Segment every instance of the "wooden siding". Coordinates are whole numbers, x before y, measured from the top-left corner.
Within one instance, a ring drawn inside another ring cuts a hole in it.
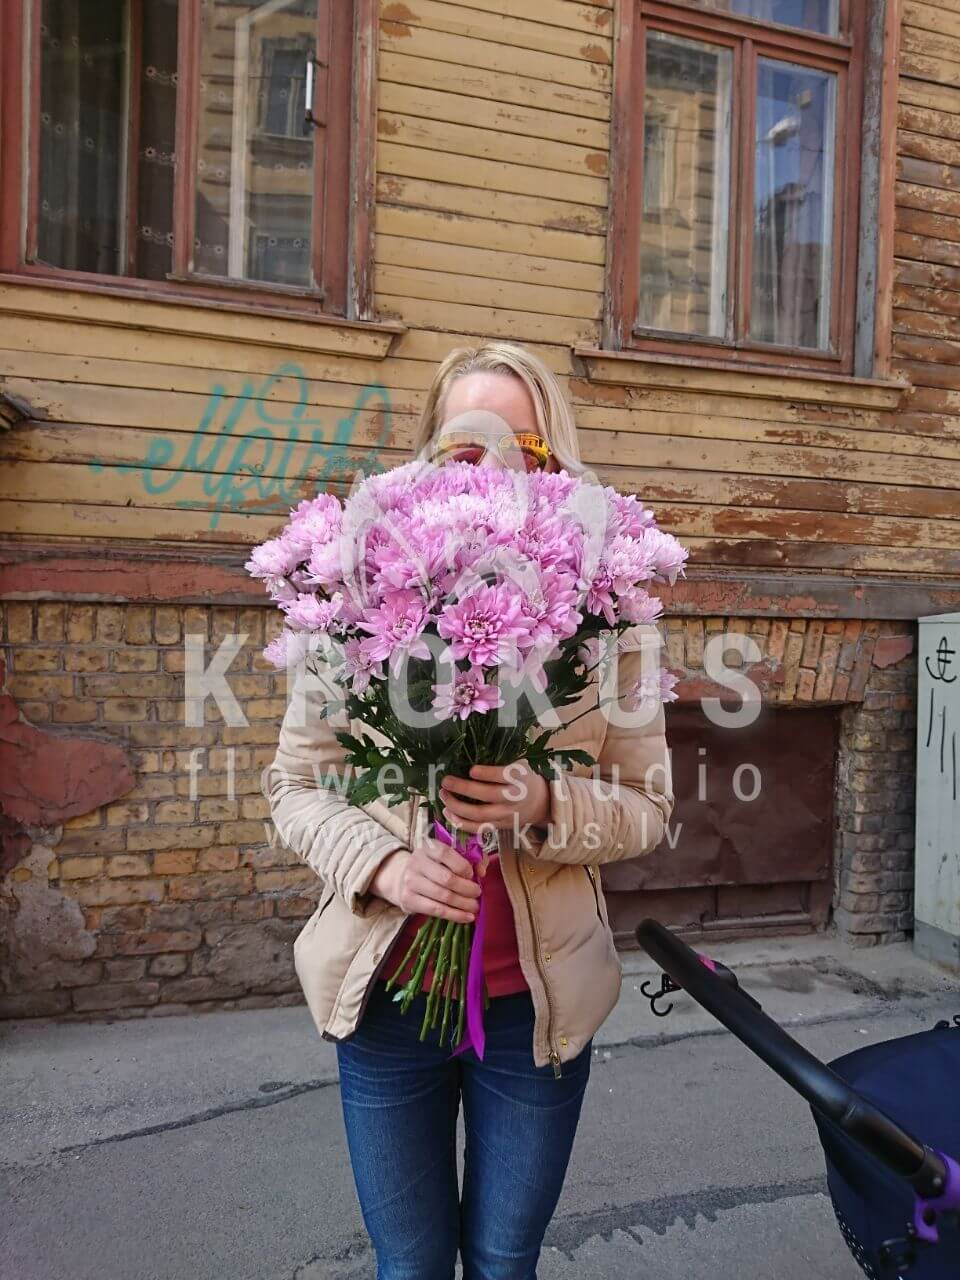
[[[610,482],[642,494],[664,526],[688,544],[694,565],[960,578],[960,0],[904,4],[900,99],[893,349],[896,367],[914,386],[898,409],[844,394],[827,382],[801,399],[774,385],[745,391],[742,373],[676,385],[598,380],[572,349],[600,345],[606,247],[612,59],[612,3],[410,0],[381,7],[374,287],[377,314],[407,326],[392,342],[290,316],[260,316],[0,282],[0,389],[33,406],[35,422],[19,424],[0,438],[0,535],[32,539],[87,538],[243,547],[272,533],[290,505],[323,484],[345,482],[356,465],[387,466],[404,457],[433,368],[452,346],[498,336],[529,344],[558,373],[574,404],[586,459]]]

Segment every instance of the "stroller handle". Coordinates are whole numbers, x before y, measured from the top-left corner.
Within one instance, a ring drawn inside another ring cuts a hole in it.
[[[897,1174],[910,1182],[920,1197],[933,1198],[942,1194],[950,1179],[947,1167],[940,1155],[912,1136],[853,1090],[841,1077],[802,1047],[740,990],[714,974],[691,948],[658,921],[647,918],[636,929],[637,941],[667,974],[814,1107]]]

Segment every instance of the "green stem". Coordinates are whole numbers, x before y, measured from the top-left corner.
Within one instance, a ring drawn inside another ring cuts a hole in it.
[[[458,972],[457,962],[458,950],[458,940],[455,938],[451,951],[451,963],[445,986],[443,1010],[439,1039],[442,1045],[447,1035],[451,1004],[453,984]]]
[[[460,1044],[463,1038],[465,1021],[468,959],[473,927],[472,923],[464,926],[460,943],[460,958],[462,979],[460,987],[460,999],[458,1011],[456,1040],[455,1047]]]
[[[446,971],[452,935],[457,923],[445,920],[442,932],[438,957],[435,965],[431,983],[431,988],[428,994],[421,1027],[420,1040],[424,1040],[429,1029],[436,1024],[437,1007],[443,978]]]
[[[392,975],[386,980],[386,989],[389,990],[398,979],[403,970],[415,952],[417,951],[423,940],[429,925],[429,920],[425,920],[419,928],[415,937],[403,958],[400,964]]]
[[[422,949],[414,972],[409,981],[403,989],[404,997],[401,1003],[401,1011],[406,1013],[416,994],[421,990],[423,975],[431,953],[434,947],[440,922],[440,917],[431,917]]]

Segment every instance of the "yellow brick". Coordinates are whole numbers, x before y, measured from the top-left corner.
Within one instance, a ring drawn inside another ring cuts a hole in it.
[[[179,879],[172,879],[169,883],[169,896],[172,900],[183,901],[194,901],[243,896],[253,891],[253,873],[247,869],[229,872],[200,874]]]
[[[238,610],[238,631],[248,634],[247,645],[258,649],[262,648],[264,619],[267,609],[263,607],[251,607]]]
[[[67,648],[64,653],[64,666],[66,670],[80,673],[93,672],[103,672],[108,669],[109,651],[105,649],[83,648]]]
[[[19,672],[45,672],[57,670],[60,665],[62,650],[57,648],[26,648],[17,651],[14,657],[14,667]]]
[[[25,719],[34,724],[49,722],[51,718],[51,708],[49,704],[29,701],[20,701],[19,707]]]
[[[98,707],[94,701],[67,699],[53,704],[52,709],[53,720],[57,723],[90,723],[96,721],[98,717]]]
[[[255,724],[244,727],[226,727],[221,730],[218,736],[222,745],[272,744],[276,744],[279,726],[272,722]]]
[[[158,607],[155,612],[154,631],[156,642],[163,645],[179,644],[181,634],[180,617],[180,610],[174,607]]]
[[[273,687],[273,677],[270,673],[256,674],[245,674],[234,677],[232,667],[229,679],[230,689],[238,699],[247,698],[264,698],[269,695]]]
[[[237,609],[228,607],[218,607],[213,610],[211,622],[211,641],[218,642],[228,635],[239,634]]]
[[[237,822],[226,822],[221,825],[217,843],[224,844],[252,844],[265,842],[266,837],[263,823],[256,821],[241,821]]]
[[[28,643],[32,641],[34,636],[33,623],[33,607],[30,603],[12,602],[6,604],[4,610],[6,621],[6,637],[9,643]]]
[[[160,902],[164,895],[164,884],[155,878],[145,880],[121,879],[78,884],[71,889],[71,896],[84,906],[95,906],[130,905],[143,902]]]
[[[316,889],[317,879],[316,874],[311,868],[300,866],[268,871],[259,872],[255,874],[255,888],[257,892],[275,892],[297,888]]]
[[[200,800],[198,808],[198,818],[200,822],[237,820],[240,816],[240,802],[235,799],[231,800],[221,796]]]
[[[169,800],[157,805],[154,814],[154,823],[159,824],[178,824],[189,823],[195,820],[196,808],[194,802],[179,800]]]
[[[249,699],[243,706],[244,711],[249,720],[264,720],[268,719],[279,724],[285,714],[287,705],[285,698],[270,698],[268,699]]]
[[[225,773],[231,766],[236,773],[251,768],[251,753],[249,749],[243,748],[233,748],[231,749],[213,749],[208,754],[208,764],[211,771]]]
[[[94,606],[89,605],[71,604],[68,608],[66,618],[66,638],[72,644],[83,644],[91,642],[95,638],[96,627]]]
[[[81,686],[86,696],[99,697],[107,696],[148,698],[169,696],[175,692],[177,683],[172,677],[156,674],[131,673],[126,674],[113,673],[105,675],[93,675],[82,677]]]
[[[148,876],[151,872],[150,862],[147,857],[140,855],[132,855],[126,854],[110,858],[107,864],[107,872],[110,877],[141,876]]]
[[[797,701],[813,701],[816,673],[808,668],[800,668],[798,682],[795,696]]]
[[[126,826],[132,824],[141,824],[148,821],[149,813],[148,805],[144,803],[128,802],[119,802],[108,806],[105,811],[108,826]]]
[[[149,778],[139,778],[137,787],[138,793],[146,799],[165,799],[174,795],[174,780],[164,777],[151,777]]]
[[[151,825],[147,828],[130,830],[127,837],[127,847],[134,851],[149,851],[157,849],[184,849],[208,847],[214,843],[215,829],[211,827],[181,826],[171,826],[167,827]]]
[[[147,704],[145,700],[132,698],[108,698],[103,703],[105,721],[112,723],[127,723],[147,720]]]
[[[197,863],[197,870],[202,872],[213,871],[234,871],[239,865],[239,851],[235,848],[215,848],[201,851]]]
[[[257,796],[249,796],[242,801],[241,808],[241,816],[245,819],[264,819],[270,816],[269,802],[262,794]]]
[[[64,637],[65,606],[62,604],[42,603],[37,606],[37,638],[41,641],[62,641]]]
[[[137,645],[142,644],[149,644],[152,640],[152,609],[147,606],[129,606],[126,611],[124,622],[124,637],[128,643]]]
[[[105,862],[104,857],[67,857],[62,860],[60,866],[60,878],[67,880],[95,878],[103,874]]]
[[[69,698],[73,692],[73,676],[41,675],[13,675],[8,676],[8,690],[17,700],[36,699],[43,701],[50,701]]]
[[[205,639],[209,638],[209,615],[207,609],[196,607],[189,607],[184,610],[182,623],[184,636],[189,634],[198,635]]]
[[[115,650],[113,654],[113,670],[117,672],[145,672],[156,671],[158,664],[158,655],[156,650],[145,648],[125,648]]]
[[[116,643],[121,640],[123,629],[123,610],[117,606],[102,606],[97,610],[96,621],[96,637],[99,642]]]
[[[197,858],[196,852],[192,850],[166,850],[157,852],[153,859],[153,866],[154,874],[188,875],[195,869]]]
[[[68,819],[63,823],[64,829],[87,829],[100,826],[102,821],[102,809],[96,809],[89,813],[78,815]]]

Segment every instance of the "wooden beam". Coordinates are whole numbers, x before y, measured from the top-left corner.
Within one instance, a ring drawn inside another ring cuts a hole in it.
[[[662,389],[672,388],[718,394],[794,401],[799,400],[854,407],[894,410],[909,387],[907,381],[861,378],[816,371],[798,373],[771,366],[747,366],[734,368],[722,362],[625,351],[608,351],[585,345],[574,345],[573,354],[582,362],[588,380],[601,383]]]
[[[78,600],[271,605],[260,584],[250,579],[243,568],[249,550],[207,543],[188,546],[156,540],[147,545],[118,541],[95,549],[65,540],[9,539],[0,540],[0,599]],[[881,619],[907,619],[960,609],[960,580],[940,577],[903,579],[883,575],[808,573],[689,567],[686,576],[672,587],[661,585],[657,593],[664,600],[664,616],[755,616]]]

